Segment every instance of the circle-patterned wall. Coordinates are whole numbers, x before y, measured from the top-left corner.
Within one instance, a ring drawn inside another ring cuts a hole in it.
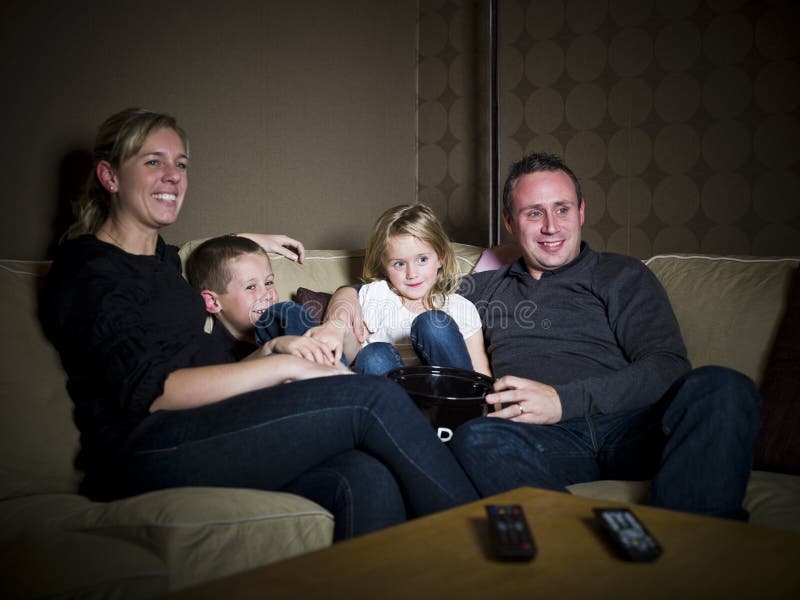
[[[800,182],[800,61],[795,26],[800,24],[800,10],[794,1],[687,0],[500,0],[500,144],[501,180],[510,162],[534,150],[559,153],[582,179],[587,204],[584,237],[595,249],[622,252],[641,257],[667,252],[698,252],[767,255],[800,255],[800,200],[795,198]],[[419,199],[433,205],[456,240],[486,244],[488,217],[477,213],[488,210],[486,40],[488,1],[420,0],[419,139]]]

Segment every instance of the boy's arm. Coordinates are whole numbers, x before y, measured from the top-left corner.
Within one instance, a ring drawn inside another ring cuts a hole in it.
[[[357,341],[352,329],[347,323],[335,319],[331,319],[326,321],[321,325],[309,329],[305,335],[320,341],[333,351],[337,362],[344,355],[347,364],[351,364],[361,347]]]

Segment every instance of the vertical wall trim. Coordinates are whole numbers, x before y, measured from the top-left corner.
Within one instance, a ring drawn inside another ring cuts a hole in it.
[[[490,79],[490,121],[489,125],[490,145],[489,186],[490,190],[489,239],[489,247],[498,245],[500,236],[499,217],[499,127],[499,84],[498,61],[498,0],[489,0]]]

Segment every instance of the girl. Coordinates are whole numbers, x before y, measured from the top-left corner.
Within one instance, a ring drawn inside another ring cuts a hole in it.
[[[474,370],[490,376],[489,362],[484,347],[480,318],[474,305],[456,292],[461,281],[453,250],[442,226],[431,209],[423,204],[397,206],[388,210],[376,222],[367,250],[363,272],[364,284],[359,291],[359,301],[368,335],[354,362],[354,369],[360,373],[383,374],[394,368],[417,363]]]

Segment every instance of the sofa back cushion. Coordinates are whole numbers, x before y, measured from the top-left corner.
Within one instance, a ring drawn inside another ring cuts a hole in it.
[[[42,332],[37,315],[37,286],[48,263],[24,263],[16,261],[0,261],[0,397],[0,499],[45,492],[75,492],[81,476],[73,464],[78,448],[78,433],[72,419],[72,404],[65,387],[65,377],[57,354]]]
[[[678,319],[691,363],[695,367],[706,365],[722,365],[741,371],[761,385],[766,364],[782,317],[785,311],[792,277],[800,259],[790,258],[721,257],[706,255],[659,255],[648,259],[646,263],[659,279],[666,290]]]

